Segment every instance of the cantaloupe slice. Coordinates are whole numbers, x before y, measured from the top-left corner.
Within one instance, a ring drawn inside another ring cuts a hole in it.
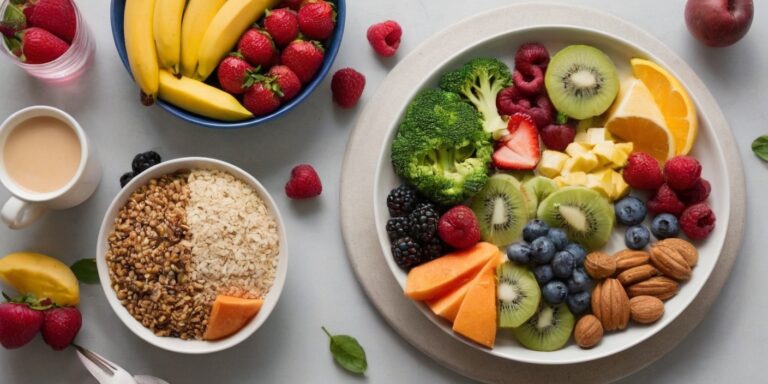
[[[457,288],[470,279],[499,251],[496,245],[485,242],[481,242],[472,247],[451,253],[414,268],[409,272],[406,282],[405,295],[414,300],[428,300],[442,296]]]
[[[495,340],[497,328],[496,295],[496,283],[495,268],[484,268],[475,280],[473,280],[456,316],[453,326],[454,331],[475,342],[489,348],[493,347]]]
[[[486,269],[495,270],[505,259],[503,254],[500,251],[495,258],[491,258],[482,268],[476,277],[465,283],[455,290],[445,295],[435,299],[425,302],[435,314],[451,322],[453,322],[468,291],[472,284],[476,281],[478,277],[483,275]]]
[[[236,297],[222,295],[218,295],[213,303],[206,330],[203,337],[206,340],[216,340],[224,338],[235,333],[244,327],[258,312],[263,304],[263,300],[259,299],[247,299]]]

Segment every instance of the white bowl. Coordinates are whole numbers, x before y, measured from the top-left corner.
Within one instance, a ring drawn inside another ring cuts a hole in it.
[[[218,160],[200,157],[188,157],[163,162],[143,172],[124,187],[113,200],[103,219],[99,234],[97,249],[97,265],[101,284],[108,301],[115,313],[126,326],[138,336],[149,343],[163,349],[174,352],[190,354],[203,354],[225,350],[238,344],[254,333],[267,319],[276,305],[283,289],[287,274],[288,260],[286,234],[281,216],[273,199],[259,181],[243,170],[231,164]],[[151,179],[180,170],[196,168],[216,169],[228,172],[255,189],[275,218],[278,229],[279,244],[278,264],[274,281],[258,314],[244,327],[235,334],[223,339],[214,341],[187,340],[171,337],[159,337],[135,319],[119,301],[112,286],[105,257],[108,245],[107,236],[112,229],[115,218],[132,193]]]

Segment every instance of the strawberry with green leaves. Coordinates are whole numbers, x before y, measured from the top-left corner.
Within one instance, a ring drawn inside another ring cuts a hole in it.
[[[324,51],[320,43],[316,41],[295,40],[283,49],[281,56],[281,63],[292,70],[304,84],[308,83],[315,75],[321,66],[324,58]]]
[[[282,91],[275,77],[271,76],[257,75],[253,75],[248,78],[245,85],[248,89],[243,98],[243,106],[256,116],[264,116],[278,109],[281,103]]]

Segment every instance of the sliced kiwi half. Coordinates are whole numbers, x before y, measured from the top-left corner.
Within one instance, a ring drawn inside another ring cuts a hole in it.
[[[533,316],[539,305],[541,296],[540,289],[534,275],[527,267],[516,265],[510,262],[501,263],[497,268],[497,305],[499,320],[499,327],[504,328],[514,328],[519,326]]]
[[[506,246],[521,236],[522,229],[528,218],[528,209],[526,200],[521,191],[521,184],[512,176],[504,174],[497,174],[490,177],[480,192],[472,198],[469,205],[477,217],[483,241],[488,241],[499,246]]]
[[[562,188],[552,193],[539,204],[537,216],[551,227],[560,227],[566,230],[570,240],[578,243],[590,250],[598,249],[607,243],[612,233],[615,218],[613,207],[605,197],[595,190],[577,186]]]
[[[604,113],[612,104],[618,93],[620,85],[615,64],[605,53],[595,47],[584,45],[571,45],[561,50],[553,56],[547,68],[545,76],[545,85],[549,98],[557,110],[575,119],[584,119]]]
[[[543,302],[538,310],[529,320],[519,327],[513,329],[513,334],[520,344],[529,349],[540,351],[553,351],[562,348],[568,341],[574,326],[575,319],[565,303],[554,306]]]
[[[538,204],[552,193],[558,189],[557,183],[552,179],[542,176],[535,176],[522,183],[522,191],[528,202],[530,218],[536,218]]]

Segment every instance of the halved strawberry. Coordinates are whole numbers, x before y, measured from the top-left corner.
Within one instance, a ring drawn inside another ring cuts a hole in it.
[[[518,170],[531,170],[535,168],[541,156],[538,133],[536,129],[535,124],[530,116],[522,113],[516,113],[510,117],[508,124],[508,129],[509,133],[501,138],[498,146],[492,157],[493,162],[496,167],[501,169]]]

